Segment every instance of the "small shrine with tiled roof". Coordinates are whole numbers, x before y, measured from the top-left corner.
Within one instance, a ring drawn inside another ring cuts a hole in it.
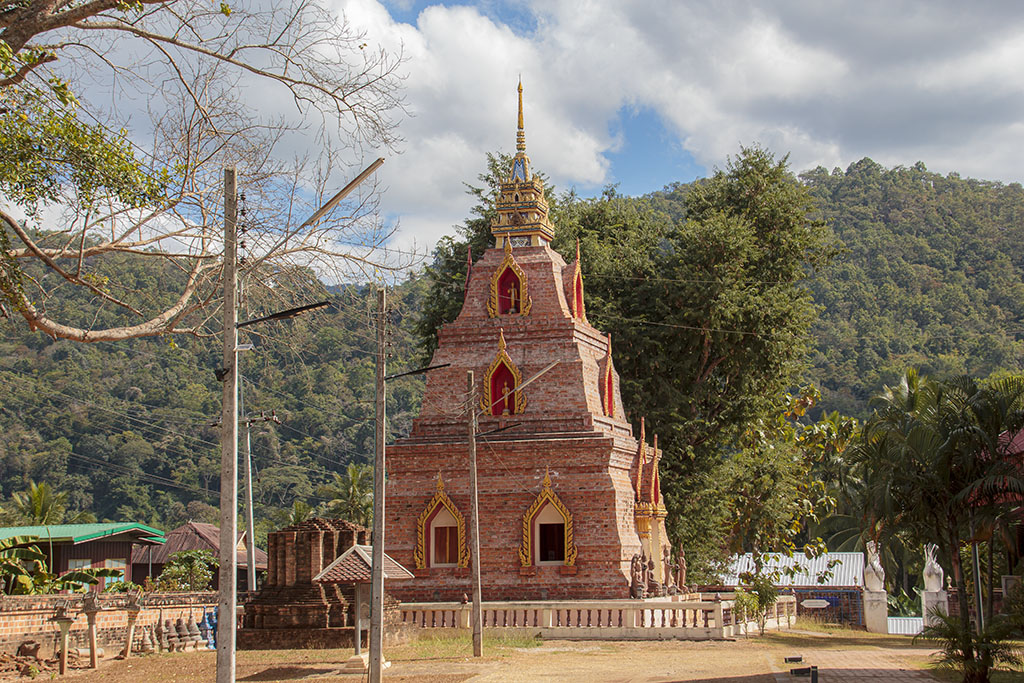
[[[388,588],[401,600],[453,600],[470,591],[469,551],[468,409],[478,412],[478,467],[482,588],[484,600],[626,598],[635,589],[638,565],[649,583],[655,587],[668,576],[668,544],[658,470],[661,451],[634,436],[621,399],[611,339],[588,322],[579,250],[570,265],[549,246],[555,233],[541,180],[533,174],[526,146],[520,83],[516,156],[498,193],[492,231],[496,243],[471,267],[462,310],[456,320],[440,328],[432,364],[449,366],[429,373],[420,413],[409,435],[388,448],[386,552],[414,572],[414,578]],[[467,371],[474,371],[475,387],[467,392]]]

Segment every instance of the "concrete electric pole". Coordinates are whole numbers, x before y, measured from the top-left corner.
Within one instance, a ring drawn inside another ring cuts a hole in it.
[[[236,614],[236,574],[238,443],[237,398],[238,394],[237,351],[237,272],[236,265],[237,249],[236,220],[237,204],[235,167],[225,167],[224,172],[223,337],[223,390],[221,424],[220,530],[219,557],[219,582],[217,634],[217,683],[235,683]]]

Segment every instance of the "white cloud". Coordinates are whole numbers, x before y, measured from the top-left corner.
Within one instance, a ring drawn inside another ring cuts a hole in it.
[[[467,215],[471,202],[462,185],[482,171],[485,152],[514,149],[515,83],[521,73],[525,87],[528,147],[536,168],[548,173],[559,186],[578,185],[593,191],[612,177],[608,154],[622,144],[613,124],[623,106],[654,109],[699,163],[718,167],[743,144],[761,142],[780,154],[790,153],[793,168],[844,166],[867,155],[886,165],[923,162],[935,170],[1011,182],[1023,179],[1015,150],[1024,146],[1024,94],[1018,72],[1024,50],[1024,7],[1014,3],[975,5],[947,2],[874,2],[843,4],[795,0],[768,7],[761,3],[650,3],[639,0],[586,0],[578,2],[525,2],[536,18],[536,29],[526,35],[500,23],[501,7],[430,6],[421,12],[415,26],[395,22],[378,0],[345,0],[339,4],[349,21],[368,30],[368,39],[405,51],[406,93],[412,117],[402,122],[403,152],[384,165],[385,210],[402,218],[401,243],[430,244]],[[516,0],[509,10],[521,13],[525,3]]]

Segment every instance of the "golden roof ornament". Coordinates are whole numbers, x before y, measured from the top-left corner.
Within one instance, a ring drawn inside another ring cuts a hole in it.
[[[540,246],[549,243],[555,233],[548,214],[549,207],[544,195],[543,183],[531,171],[529,158],[526,153],[525,132],[523,108],[522,83],[520,78],[517,88],[518,100],[518,112],[516,142],[516,151],[507,180],[501,184],[495,206],[498,215],[492,222],[492,232],[497,240],[497,248],[508,242],[517,247]]]

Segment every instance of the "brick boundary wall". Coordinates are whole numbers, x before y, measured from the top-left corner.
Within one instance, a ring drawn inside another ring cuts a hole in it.
[[[48,620],[59,603],[71,600],[69,615],[76,617],[69,631],[69,647],[88,648],[87,616],[81,612],[82,594],[69,595],[19,596],[0,595],[0,652],[14,654],[21,643],[32,640],[41,643],[40,656],[44,658],[54,656],[59,646],[59,627]],[[173,624],[179,617],[187,620],[190,614],[199,622],[202,618],[202,610],[212,611],[217,605],[217,593],[147,593],[136,622],[136,642],[144,626],[154,626],[159,619],[171,619]],[[106,658],[113,657],[122,650],[127,631],[126,595],[122,594],[100,594],[98,602],[103,609],[96,617],[98,646],[104,648]]]

